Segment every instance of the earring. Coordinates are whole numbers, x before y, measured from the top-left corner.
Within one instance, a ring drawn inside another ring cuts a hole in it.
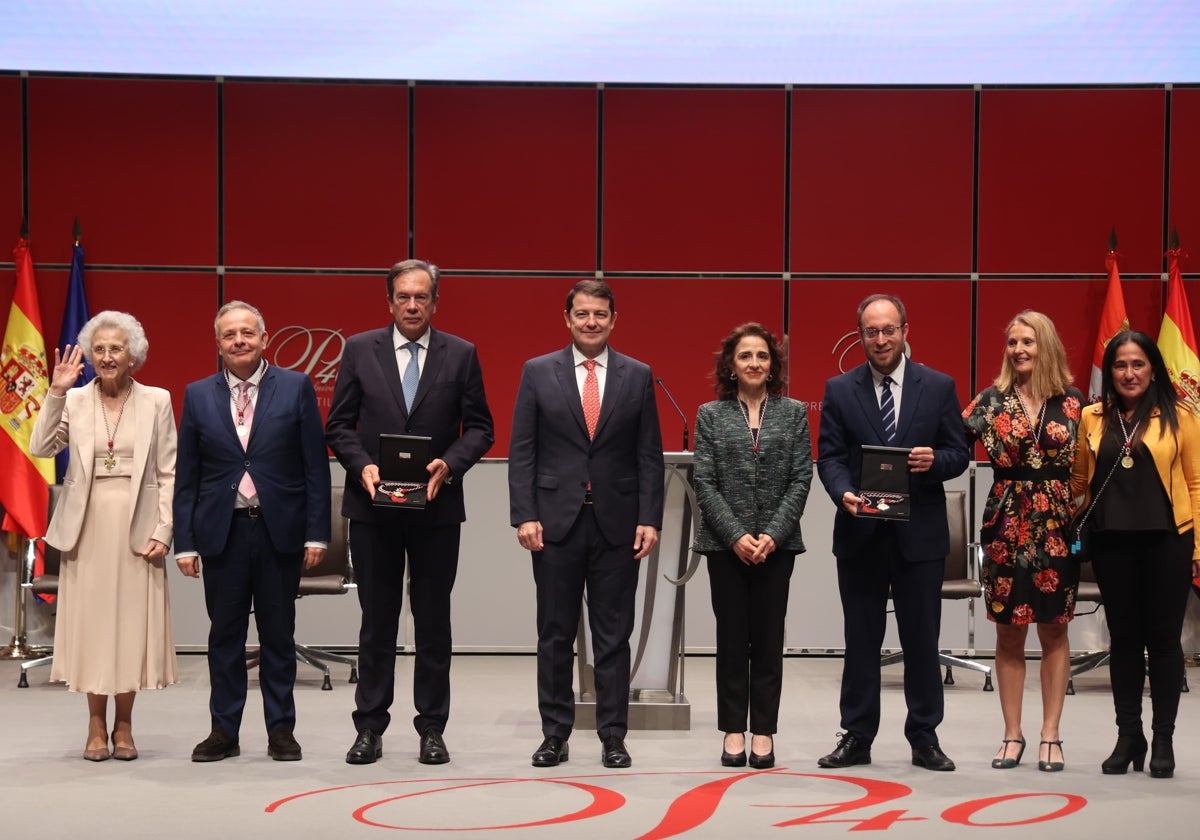
[[[774,377],[770,374],[768,374],[767,379],[768,382],[772,381]]]
[[[736,380],[737,378],[736,372],[731,372],[730,377],[729,375],[730,380]]]

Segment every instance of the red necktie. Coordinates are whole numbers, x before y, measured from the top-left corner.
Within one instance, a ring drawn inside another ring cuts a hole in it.
[[[597,375],[595,371],[596,361],[590,359],[583,362],[587,370],[583,389],[582,404],[585,421],[590,439],[594,438],[600,412],[600,399]]]

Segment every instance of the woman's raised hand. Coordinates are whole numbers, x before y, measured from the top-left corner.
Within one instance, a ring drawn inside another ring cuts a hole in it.
[[[64,349],[65,359],[57,347],[54,352],[55,362],[49,390],[52,395],[60,397],[65,396],[66,392],[75,385],[84,368],[83,351],[81,347],[68,344]]]

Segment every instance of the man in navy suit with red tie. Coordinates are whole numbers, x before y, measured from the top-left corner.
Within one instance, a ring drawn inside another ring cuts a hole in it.
[[[943,482],[961,474],[967,467],[969,455],[953,378],[904,358],[909,326],[902,301],[892,295],[868,296],[858,308],[858,331],[868,362],[827,382],[822,405],[818,445],[820,479],[837,508],[833,540],[845,626],[845,651],[840,702],[842,735],[835,751],[817,760],[820,767],[835,768],[871,763],[871,747],[880,723],[880,655],[890,591],[904,657],[904,690],[908,713],[904,733],[910,744],[913,764],[931,770],[950,771],[956,768],[939,746],[935,728],[942,722],[944,703],[938,656],[944,560],[949,551],[949,531]],[[905,522],[863,516],[859,491],[863,444],[907,448],[911,518]]]
[[[266,364],[262,356],[268,338],[261,313],[246,302],[232,301],[220,308],[215,323],[217,343],[225,369],[186,388],[180,427],[174,502],[174,547],[178,565],[185,575],[203,578],[205,601],[210,620],[209,651],[211,733],[192,752],[192,761],[215,761],[240,754],[239,730],[247,694],[246,642],[249,616],[253,610],[260,642],[260,681],[268,738],[268,754],[276,760],[300,760],[302,751],[293,734],[296,713],[293,693],[296,671],[294,640],[295,604],[302,570],[319,564],[330,537],[330,471],[314,389],[306,375]]]
[[[631,663],[629,639],[633,628],[639,561],[653,550],[662,524],[664,465],[660,430],[650,367],[611,349],[607,341],[616,321],[615,296],[603,280],[579,282],[566,297],[565,322],[573,341],[567,348],[526,362],[515,406],[509,458],[510,519],[522,547],[531,550],[536,587],[538,699],[544,740],[532,757],[533,767],[554,766],[569,759],[567,741],[574,727],[573,648],[586,586],[594,658],[597,728],[603,766],[621,768],[632,765],[625,743]]]
[[[362,615],[359,646],[359,673],[353,721],[358,734],[345,759],[348,764],[371,764],[382,756],[382,737],[390,722],[389,709],[394,697],[396,646],[407,565],[415,634],[413,694],[417,713],[412,723],[419,737],[419,762],[439,765],[451,759],[443,737],[450,710],[451,593],[457,570],[461,525],[465,518],[463,477],[494,443],[493,422],[486,400],[480,363],[474,345],[430,326],[438,304],[438,267],[420,260],[406,260],[393,265],[385,279],[392,324],[351,337],[346,344],[326,425],[326,441],[346,471],[343,512],[350,520],[350,537]],[[372,504],[380,482],[380,434],[402,434],[431,437],[425,509],[383,509]]]

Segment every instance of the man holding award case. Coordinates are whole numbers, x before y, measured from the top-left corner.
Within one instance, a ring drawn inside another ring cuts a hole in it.
[[[858,309],[858,331],[868,362],[826,382],[818,442],[818,476],[837,508],[833,539],[845,628],[845,655],[840,702],[842,735],[835,750],[818,761],[820,767],[838,768],[871,763],[871,747],[880,723],[880,651],[884,637],[888,598],[893,602],[904,659],[904,687],[908,714],[904,733],[912,749],[912,764],[931,770],[954,770],[954,762],[941,751],[935,730],[943,719],[943,693],[938,657],[944,560],[950,549],[943,482],[962,474],[970,459],[953,379],[904,357],[908,328],[903,302],[890,295],[871,295]]]

